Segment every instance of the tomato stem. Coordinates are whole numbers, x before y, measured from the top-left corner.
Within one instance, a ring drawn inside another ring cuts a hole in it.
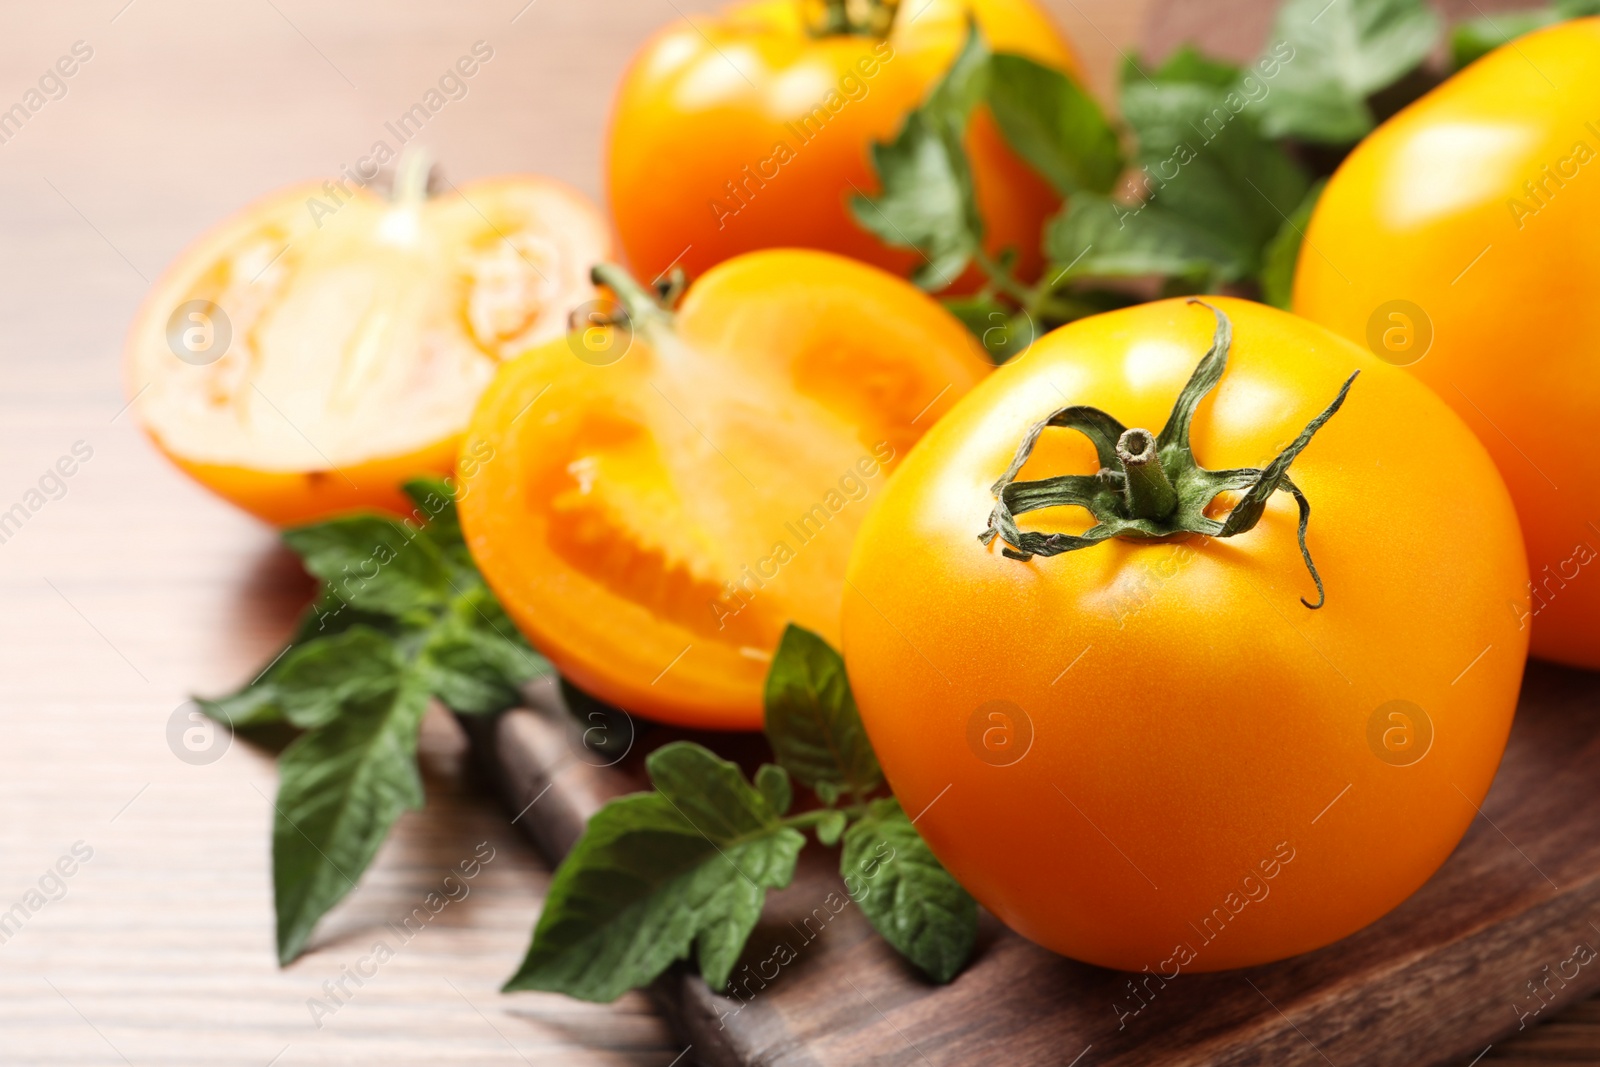
[[[846,36],[867,36],[885,38],[892,27],[899,0],[802,0],[810,33],[813,37]]]
[[[1193,297],[1189,302],[1209,309],[1217,322],[1212,344],[1178,397],[1159,437],[1141,429],[1128,429],[1109,414],[1083,404],[1062,408],[1029,428],[1003,476],[991,487],[997,501],[979,541],[987,545],[1000,538],[1002,555],[1023,562],[1092,546],[1112,537],[1146,541],[1196,533],[1222,539],[1246,532],[1258,523],[1273,493],[1289,492],[1299,508],[1298,539],[1302,557],[1318,591],[1318,602],[1301,601],[1312,610],[1325,604],[1324,586],[1305,541],[1311,506],[1304,493],[1288,478],[1288,467],[1342,405],[1357,375],[1351,374],[1332,402],[1264,468],[1209,470],[1198,464],[1190,445],[1190,425],[1200,401],[1219,383],[1225,369],[1232,336],[1231,322],[1222,311]],[[1044,430],[1051,427],[1075,429],[1091,439],[1102,468],[1094,475],[1062,475],[1031,481],[1016,481]],[[1081,535],[1022,530],[1015,519],[1018,514],[1059,506],[1076,506],[1090,511],[1097,523]],[[1216,497],[1227,491],[1242,494],[1223,520],[1205,514]]]
[[[1179,498],[1160,462],[1155,437],[1146,430],[1136,428],[1123,431],[1117,442],[1116,453],[1124,475],[1124,492],[1127,513],[1135,519],[1166,520],[1178,506]]]
[[[617,301],[621,313],[612,324],[633,328],[656,326],[671,326],[674,318],[673,312],[661,303],[654,291],[640,284],[625,268],[613,263],[598,263],[591,269],[591,279],[594,284],[608,288]]]
[[[430,179],[434,162],[430,153],[423,147],[409,147],[403,150],[395,169],[390,196],[391,203],[400,206],[414,206],[427,200]]]
[[[842,808],[820,808],[787,817],[780,821],[789,828],[802,829],[814,827],[835,813],[842,813],[848,818],[858,818],[866,813],[866,801],[862,798],[857,804]]]

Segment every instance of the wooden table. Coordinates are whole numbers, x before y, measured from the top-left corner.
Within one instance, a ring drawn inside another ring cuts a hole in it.
[[[0,545],[0,703],[7,727],[0,748],[0,914],[44,880],[54,898],[0,944],[0,1063],[41,1064],[673,1064],[683,1052],[640,996],[601,1008],[554,996],[496,993],[521,955],[549,873],[496,804],[461,773],[465,740],[443,714],[430,720],[423,740],[429,807],[404,819],[356,893],[325,921],[310,953],[284,971],[273,963],[269,856],[272,762],[240,742],[210,765],[185,764],[167,746],[168,721],[189,693],[224,690],[245,677],[282,641],[309,587],[267,529],[206,495],[159,460],[125,415],[117,362],[123,330],[153,277],[199,231],[255,196],[350,162],[475,40],[490,43],[495,57],[425,133],[453,179],[538,169],[598,196],[600,140],[611,85],[642,37],[680,12],[712,8],[705,0],[523,0],[314,4],[306,0],[72,0],[0,8],[1,109],[80,40],[94,55],[0,151],[0,513],[23,500],[47,469],[81,440],[93,456]],[[1124,48],[1169,46],[1190,31],[1244,53],[1263,29],[1262,4],[1051,0],[1104,90]],[[450,906],[330,1014],[314,1019],[309,1003],[405,914],[482,841],[495,852],[466,899]],[[1487,1057],[1600,1062],[1600,1011],[1592,1002]],[[58,883],[46,874],[75,847],[92,855]]]

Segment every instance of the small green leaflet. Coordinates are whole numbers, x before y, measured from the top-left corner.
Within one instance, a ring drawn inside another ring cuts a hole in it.
[[[1266,247],[1264,264],[1260,277],[1264,302],[1285,310],[1290,307],[1294,277],[1304,237],[1305,230],[1326,183],[1325,179],[1316,183],[1309,191],[1299,206],[1284,222],[1278,233]]]
[[[987,99],[1007,142],[1063,195],[1081,192],[1108,193],[1122,171],[1123,163],[1116,133],[1093,98],[1066,74],[1019,55],[1001,53],[991,56]]]
[[[928,848],[895,798],[873,800],[866,815],[846,830],[840,868],[855,901],[884,938],[936,982],[947,982],[956,975],[971,955],[977,932],[976,902],[940,864]]]
[[[284,540],[324,584],[289,644],[250,684],[229,696],[198,702],[208,715],[239,730],[305,730],[282,753],[274,832],[274,880],[279,960],[287,964],[301,953],[318,920],[353,888],[400,813],[424,801],[414,759],[418,733],[430,696],[463,714],[493,713],[515,704],[522,684],[551,670],[521,637],[475,569],[464,546],[450,488],[440,480],[424,479],[407,484],[421,524],[375,514],[352,515],[285,531]]]
[[[761,912],[767,889],[788,886],[805,837],[783,824],[764,793],[750,785],[736,766],[691,743],[674,742],[651,754],[646,764],[656,791],[614,799],[597,812],[553,879],[527,955],[505,988],[559,991],[581,999],[606,1002],[647,983],[694,949],[701,974],[713,990],[722,988]]]
[[[273,872],[279,961],[287,965],[301,953],[318,919],[353,888],[402,811],[422,807],[423,793],[415,759],[417,737],[429,694],[395,665],[387,688],[346,701],[335,717],[297,739],[279,757],[280,780],[273,831]]]
[[[779,763],[761,765],[751,784],[737,766],[690,742],[672,742],[649,756],[645,764],[656,791],[623,796],[601,807],[557,870],[525,959],[505,990],[538,989],[604,1002],[649,983],[675,962],[694,954],[702,976],[713,991],[722,989],[760,915],[767,890],[789,886],[808,826],[828,848],[843,841],[841,873],[868,920],[935,981],[949,981],[971,955],[977,905],[941,867],[893,799],[866,799],[883,780],[837,652],[814,633],[790,625],[774,657],[766,689],[766,732]],[[857,803],[786,815],[793,799],[791,775],[832,800],[847,792]]]
[[[783,634],[768,671],[765,690],[765,730],[779,763],[830,806],[844,793],[864,797],[881,783],[881,770],[862,726],[841,656],[818,635],[790,623]]]
[[[925,260],[912,277],[918,286],[936,291],[954,283],[981,246],[984,225],[977,211],[970,165],[962,143],[968,119],[987,87],[989,53],[973,23],[961,54],[919,108],[909,113],[896,139],[872,144],[871,157],[882,191],[876,196],[853,196],[850,207],[858,223],[889,245],[917,250]]]
[[[1440,37],[1440,20],[1422,0],[1286,0],[1278,14],[1267,53],[1278,57],[1283,65],[1262,105],[1261,129],[1269,136],[1292,136],[1309,141],[1337,144],[1357,141],[1375,126],[1367,99],[1421,64]]]
[[[1013,309],[991,296],[945,298],[942,302],[946,308],[959,319],[980,342],[996,365],[1002,364],[1024,351],[1036,338],[1039,328],[1029,316]]]

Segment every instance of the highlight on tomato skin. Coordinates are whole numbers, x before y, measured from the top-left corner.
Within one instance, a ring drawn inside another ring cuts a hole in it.
[[[1532,655],[1572,666],[1600,669],[1600,580],[1591,574],[1600,550],[1593,503],[1600,494],[1600,456],[1593,447],[1552,445],[1552,436],[1582,431],[1600,419],[1594,356],[1600,333],[1588,295],[1597,279],[1593,234],[1600,211],[1600,190],[1590,173],[1600,148],[1589,103],[1600,90],[1600,19],[1583,18],[1538,30],[1481,58],[1374,131],[1333,175],[1311,219],[1298,265],[1293,303],[1296,312],[1349,338],[1426,383],[1475,430],[1495,459],[1516,503],[1527,544],[1530,580],[1504,607],[1531,630]]]
[[[533,350],[504,366],[477,406],[461,454],[478,457],[471,472],[463,462],[461,518],[474,558],[498,597],[529,639],[578,687],[633,714],[684,725],[717,729],[759,729],[766,667],[787,623],[799,623],[836,642],[845,565],[856,528],[891,472],[925,429],[989,371],[991,364],[961,322],[909,283],[855,260],[808,250],[772,250],[736,257],[707,272],[671,310],[617,268],[599,270],[629,316],[626,329],[603,323]]]
[[[390,198],[348,183],[295,186],[274,193],[225,220],[184,250],[150,292],[128,333],[124,369],[131,410],[150,439],[179,468],[219,496],[275,525],[290,526],[365,506],[405,514],[410,508],[400,484],[417,474],[450,474],[472,406],[502,361],[566,330],[569,311],[594,295],[587,270],[610,253],[610,232],[596,209],[576,191],[537,175],[489,178],[429,195],[429,160],[416,154],[400,158]]]
[[[1417,381],[1333,333],[1284,312],[1236,299],[1206,298],[1233,326],[1226,370],[1192,415],[1192,457],[1213,473],[1263,467],[1326,414],[1249,531],[1143,539],[1138,530],[1062,551],[1025,535],[1085,536],[1094,522],[1080,506],[1019,513],[1017,529],[996,536],[996,487],[1031,428],[1065,407],[1091,405],[1134,434],[1162,430],[1184,385],[1215,341],[1212,313],[1190,301],[1166,300],[1084,319],[1047,335],[968,394],[913,449],[862,525],[850,562],[843,609],[843,652],[863,721],[892,788],[941,862],[988,909],[1022,935],[1074,959],[1125,970],[1205,971],[1253,965],[1318,948],[1367,925],[1406,899],[1445,861],[1474,817],[1499,763],[1517,700],[1528,636],[1505,606],[1527,580],[1521,538],[1509,496],[1484,447],[1450,409]],[[1044,429],[1010,489],[1016,501],[1050,502],[1046,480],[1143,461],[1130,438],[1104,463],[1090,437],[1065,425]],[[1223,495],[1192,524],[1223,521],[1244,496]],[[1303,554],[1296,491],[1310,503]],[[1098,493],[1102,475],[1070,484]],[[1319,607],[1309,555],[1326,590]]]
[[[692,278],[731,256],[764,248],[809,247],[850,256],[903,276],[922,262],[914,252],[890,248],[852,219],[847,201],[878,189],[868,152],[873,141],[888,140],[950,67],[966,37],[971,17],[989,45],[1078,76],[1080,66],[1070,45],[1049,14],[1033,0],[920,0],[914,5],[862,4],[887,15],[888,24],[823,30],[815,24],[825,5],[782,0],[743,0],[719,13],[665,26],[635,56],[616,91],[607,136],[607,199],[627,261],[640,277],[653,277],[678,265]],[[1060,206],[1060,196],[1007,145],[986,105],[976,111],[966,138],[979,208],[989,227],[985,246],[997,257],[1006,248],[1020,251],[1017,274],[1029,280],[1041,270],[1040,227]],[[956,291],[975,289],[979,276],[975,269],[954,286]],[[739,55],[737,70],[729,66],[729,54]]]

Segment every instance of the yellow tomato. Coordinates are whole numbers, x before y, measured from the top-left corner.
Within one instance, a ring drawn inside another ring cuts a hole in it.
[[[915,253],[888,247],[852,219],[847,202],[878,187],[868,158],[872,142],[893,139],[908,112],[919,105],[957,57],[974,18],[989,45],[1075,74],[1078,68],[1065,38],[1034,0],[919,0],[899,6],[884,36],[863,32],[814,33],[812,25],[820,5],[797,0],[755,0],[733,5],[719,16],[681,21],[660,32],[635,59],[618,90],[609,135],[609,202],[628,261],[646,278],[680,264],[692,277],[735,254],[770,247],[809,247],[838,252],[902,274],[921,263]],[[973,116],[967,140],[979,208],[988,225],[988,250],[1017,249],[1023,276],[1037,273],[1039,229],[1060,204],[1052,188],[1008,148],[986,107]]]
[[[861,530],[846,581],[842,647],[863,720],[894,792],[941,861],[986,907],[1019,932],[1056,951],[1103,966],[1165,974],[1253,965],[1322,946],[1378,918],[1419,887],[1445,859],[1473,819],[1498,765],[1517,699],[1527,638],[1501,605],[1525,582],[1519,533],[1508,495],[1483,447],[1445,405],[1419,383],[1324,329],[1261,304],[1217,298],[1233,326],[1232,354],[1219,385],[1194,411],[1192,454],[1209,469],[1264,468],[1360,370],[1348,396],[1287,470],[1312,507],[1307,542],[1327,589],[1321,608],[1297,540],[1297,504],[1288,491],[1273,494],[1258,525],[1239,535],[1122,539],[1021,561],[1005,539],[982,542],[996,504],[994,488],[1031,429],[1060,409],[1088,404],[1131,427],[1158,430],[1213,337],[1212,313],[1178,299],[1087,318],[1049,334],[970,393],[914,447]],[[1083,485],[1106,484],[1121,458],[1099,456],[1084,435],[1047,428],[1020,474],[1029,481],[1083,474]],[[1025,516],[1026,530],[1084,534],[1089,524],[1078,507],[1052,507]],[[1204,515],[1222,520],[1237,499],[1222,495]]]
[[[1531,581],[1504,599],[1500,610],[1531,631],[1533,655],[1588,668],[1600,667],[1600,452],[1581,442],[1582,428],[1600,423],[1600,307],[1594,299],[1600,277],[1600,119],[1600,19],[1583,19],[1530,34],[1483,58],[1386,123],[1356,149],[1329,182],[1307,230],[1294,290],[1294,310],[1406,367],[1456,410],[1487,446],[1510,488],[1523,526]],[[1471,542],[1477,532],[1463,526],[1456,535]]]

